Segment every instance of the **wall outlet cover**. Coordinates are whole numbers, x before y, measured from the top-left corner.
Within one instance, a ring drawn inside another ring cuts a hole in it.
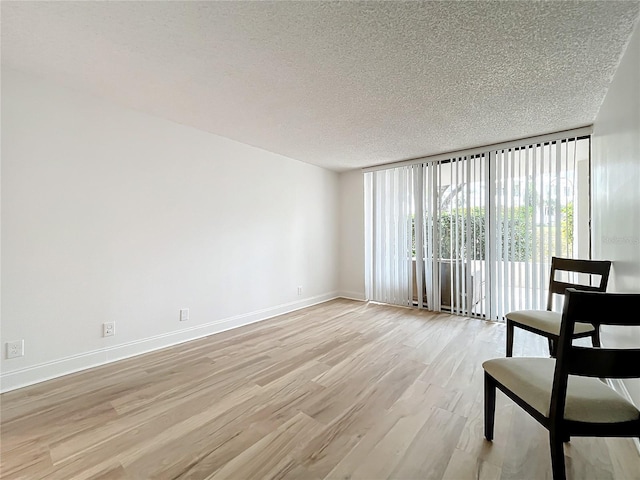
[[[115,322],[105,322],[107,323],[103,323],[103,337],[112,336],[115,334]]]
[[[6,358],[8,359],[20,357],[24,355],[24,340],[17,340],[19,341],[7,342],[6,347]]]

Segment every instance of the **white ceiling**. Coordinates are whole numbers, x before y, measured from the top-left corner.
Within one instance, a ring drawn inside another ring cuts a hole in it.
[[[451,151],[592,124],[640,11],[639,2],[296,2],[2,2],[2,63],[130,107],[316,165],[343,170]]]

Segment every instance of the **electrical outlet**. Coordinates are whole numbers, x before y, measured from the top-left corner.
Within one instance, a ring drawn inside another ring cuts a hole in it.
[[[6,345],[6,355],[7,359],[9,359],[24,356],[24,340],[17,340],[19,341],[7,342]]]
[[[180,318],[179,316],[180,321],[185,321],[189,320],[189,309],[187,308],[182,308],[184,309],[180,309]]]
[[[297,289],[297,295],[300,296],[301,296],[303,292],[303,288],[302,286],[298,286]]]
[[[107,323],[103,323],[103,337],[113,336],[115,333],[115,322],[105,322]]]

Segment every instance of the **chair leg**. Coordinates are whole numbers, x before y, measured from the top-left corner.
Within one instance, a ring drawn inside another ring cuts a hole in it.
[[[550,338],[548,338],[548,342],[549,352],[551,358],[556,358],[557,354],[557,343],[556,339]]]
[[[514,330],[514,323],[510,320],[507,319],[506,343],[506,357],[512,357],[513,352]]]
[[[484,435],[487,440],[492,441],[494,432],[495,411],[496,393],[496,384],[494,379],[485,371],[484,394]]]
[[[562,437],[553,431],[549,431],[549,435],[552,466],[553,480],[566,480],[565,463],[563,446]]]
[[[595,325],[595,329],[591,337],[593,347],[597,348],[601,347],[600,334],[600,330],[599,325]]]

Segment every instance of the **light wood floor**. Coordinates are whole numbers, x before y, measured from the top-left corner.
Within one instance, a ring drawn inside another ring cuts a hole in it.
[[[2,478],[55,479],[176,478],[205,479],[319,478],[504,479],[551,478],[547,431],[499,393],[494,443],[482,439],[482,360],[504,355],[504,325],[440,314],[343,300],[336,300],[290,314],[178,346],[4,394],[2,400],[1,462]],[[640,457],[629,439],[574,439],[565,448],[569,479],[640,479]],[[544,354],[544,339],[517,331],[514,355]]]

